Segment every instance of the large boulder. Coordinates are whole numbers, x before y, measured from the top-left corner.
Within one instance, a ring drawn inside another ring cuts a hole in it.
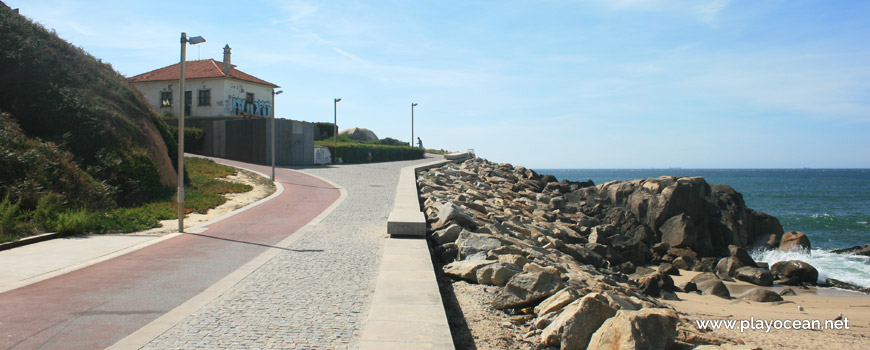
[[[755,261],[751,257],[747,251],[742,247],[735,245],[729,245],[728,248],[730,256],[738,259],[743,266],[758,267]]]
[[[578,292],[571,288],[565,288],[544,300],[534,308],[534,313],[540,316],[560,309],[578,299]]]
[[[643,293],[647,295],[657,297],[661,296],[663,291],[674,292],[674,282],[670,275],[656,271],[654,272],[645,274],[641,273],[636,273],[630,276],[630,279],[635,282]]]
[[[707,272],[705,273],[701,273],[693,277],[690,281],[696,284],[707,280],[717,280],[721,279],[714,273],[711,273]]]
[[[521,268],[513,264],[503,263],[493,263],[481,267],[476,271],[477,279],[477,283],[482,284],[503,286],[515,275],[522,272]]]
[[[744,266],[740,260],[736,257],[731,256],[723,258],[717,263],[716,268],[716,272],[721,276],[726,276],[733,277],[738,269]]]
[[[561,313],[544,329],[541,335],[542,344],[546,346],[560,346],[561,350],[576,349],[586,349],[592,336],[606,320],[616,314],[616,310],[609,305],[607,298],[598,293],[591,293],[565,307]]]
[[[661,227],[662,237],[661,242],[669,244],[672,247],[693,247],[697,239],[697,234],[694,223],[690,217],[684,213],[669,218]]]
[[[726,286],[723,281],[716,279],[711,279],[696,283],[697,289],[702,292],[703,295],[714,295],[726,299],[730,299],[730,292]]]
[[[491,235],[469,232],[471,231],[462,231],[456,241],[459,251],[459,259],[466,259],[475,255],[479,255],[483,258],[485,258],[488,252],[502,246],[503,245],[502,241]]]
[[[368,129],[364,128],[354,127],[355,128],[346,129],[339,132],[339,135],[349,135],[351,139],[362,141],[379,141],[379,139],[374,132]]]
[[[755,267],[747,266],[743,266],[745,267],[738,268],[733,276],[735,279],[751,283],[756,285],[763,286],[773,286],[773,279],[772,275],[769,270]]]
[[[441,245],[449,243],[456,241],[462,231],[462,227],[456,224],[452,224],[447,227],[439,230],[433,233],[433,237],[436,242]]]
[[[787,285],[795,285],[803,283],[816,284],[818,281],[818,271],[811,265],[805,262],[798,260],[790,260],[777,262],[770,266],[770,271],[777,283]]]
[[[442,269],[444,273],[450,276],[472,282],[477,283],[477,270],[483,266],[495,263],[495,261],[489,260],[463,260],[461,261],[455,261],[444,266]]]
[[[493,306],[498,309],[519,308],[531,306],[540,301],[554,294],[562,288],[563,284],[560,273],[553,267],[542,267],[534,263],[530,263],[525,265],[523,273],[516,274],[509,280],[507,284],[495,297],[493,302]]]
[[[665,349],[671,346],[677,333],[676,326],[679,320],[675,311],[668,309],[649,308],[636,311],[621,310],[613,317],[604,322],[601,326],[592,336],[589,342],[588,349]]]
[[[783,298],[777,293],[771,290],[764,288],[753,288],[739,295],[738,294],[738,298],[745,300],[759,302],[772,302],[783,301]]]
[[[438,222],[433,227],[437,229],[446,226],[448,223],[453,222],[465,228],[473,229],[477,227],[477,224],[473,218],[462,209],[452,202],[446,202],[438,209]]]
[[[796,231],[792,231],[783,234],[781,239],[779,245],[778,249],[782,251],[804,250],[808,251],[811,249],[811,245],[809,239],[803,232]]]

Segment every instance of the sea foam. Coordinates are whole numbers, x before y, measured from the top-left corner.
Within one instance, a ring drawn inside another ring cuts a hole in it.
[[[772,266],[775,262],[791,260],[799,260],[808,263],[817,269],[819,273],[818,283],[824,283],[828,278],[832,278],[859,286],[865,288],[870,288],[870,257],[857,255],[839,254],[820,249],[814,249],[810,251],[790,251],[768,250],[757,250],[752,252],[753,259],[757,261],[765,262]]]

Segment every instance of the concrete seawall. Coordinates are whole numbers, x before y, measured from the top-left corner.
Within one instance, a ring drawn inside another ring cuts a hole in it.
[[[415,172],[466,159],[470,154],[453,154],[443,160],[402,168],[398,182],[394,206],[388,218],[388,232],[391,237],[385,245],[372,304],[360,343],[360,349],[454,349],[452,337],[437,282],[426,239],[426,219],[420,207]]]

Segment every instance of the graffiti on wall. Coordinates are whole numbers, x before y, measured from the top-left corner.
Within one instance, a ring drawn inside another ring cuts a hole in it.
[[[249,103],[246,99],[237,97],[230,97],[227,107],[232,114],[248,114],[266,117],[271,117],[271,103],[268,101],[260,100]]]

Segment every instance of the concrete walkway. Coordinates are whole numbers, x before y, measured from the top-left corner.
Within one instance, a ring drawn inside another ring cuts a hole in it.
[[[300,169],[305,172],[321,177],[343,188],[347,197],[327,216],[317,224],[295,234],[296,240],[289,243],[286,251],[279,251],[261,266],[252,271],[226,291],[145,344],[144,349],[220,349],[229,348],[274,349],[354,349],[360,346],[359,342],[373,298],[384,246],[388,240],[386,225],[401,168],[434,160],[430,158],[424,160]],[[137,348],[138,341],[133,341],[120,348]]]
[[[111,345],[208,290],[265,252],[280,251],[301,255],[318,253],[314,251],[295,251],[276,248],[277,244],[286,240],[335,202],[342,193],[329,183],[299,172],[281,170],[276,174],[284,189],[282,194],[261,205],[209,226],[206,232],[179,235],[117,257],[0,294],[0,349],[101,349]],[[29,248],[28,259],[13,266],[38,265],[67,248],[57,246],[64,241],[53,241],[3,252],[13,254]],[[60,260],[43,268],[44,273],[56,273],[58,264],[75,263],[75,259]],[[86,264],[92,259],[103,259],[105,254],[80,255]],[[252,167],[262,173],[267,167]]]

